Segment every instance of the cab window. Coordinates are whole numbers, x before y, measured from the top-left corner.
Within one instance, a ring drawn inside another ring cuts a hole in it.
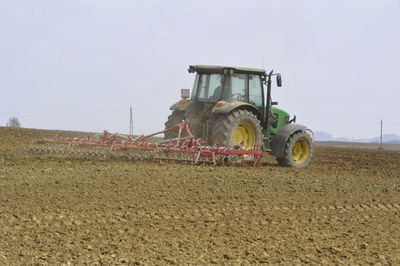
[[[198,87],[199,79],[199,74],[197,73],[195,77],[195,79],[192,90],[191,99],[194,99],[196,96]]]
[[[198,96],[199,100],[203,100],[214,101],[218,100],[221,96],[222,89],[221,87],[222,83],[220,74],[201,74],[200,79],[199,77],[198,92]]]

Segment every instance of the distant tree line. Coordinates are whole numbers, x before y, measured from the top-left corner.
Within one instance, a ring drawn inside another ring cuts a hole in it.
[[[21,127],[21,125],[17,117],[11,117],[7,123],[6,126],[9,127]]]

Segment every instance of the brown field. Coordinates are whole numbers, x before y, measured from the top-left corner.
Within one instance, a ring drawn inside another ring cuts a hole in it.
[[[272,157],[265,156],[262,167],[219,167],[102,160],[104,161],[34,157],[26,153],[29,140],[41,136],[53,136],[56,132],[25,129],[0,128],[0,265],[10,264],[211,264],[310,263],[315,264],[400,264],[400,151],[316,146],[313,163],[306,169],[279,168]]]
[[[321,141],[317,142],[318,147],[319,146],[339,147],[344,148],[348,148],[375,149],[379,149],[380,145],[379,143],[367,143],[347,142],[346,142],[326,141]],[[400,144],[383,144],[383,149],[386,150],[400,150]]]

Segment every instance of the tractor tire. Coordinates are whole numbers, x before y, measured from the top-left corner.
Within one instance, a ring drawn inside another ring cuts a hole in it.
[[[306,168],[311,161],[313,153],[313,138],[306,131],[302,131],[293,134],[288,140],[285,145],[284,153],[284,157],[280,158],[277,158],[278,163],[280,166],[298,168]]]
[[[246,110],[237,110],[225,115],[220,115],[214,122],[211,138],[211,143],[219,142],[220,144],[224,144],[229,147],[238,148],[249,149],[253,149],[256,144],[260,144],[259,148],[262,149],[262,143],[263,137],[260,122],[254,114]]]
[[[185,118],[184,112],[180,111],[173,111],[169,116],[167,121],[165,124],[165,129],[167,129],[173,126],[182,122]],[[164,133],[164,139],[168,139],[177,138],[179,133],[179,129],[174,130],[168,131]]]

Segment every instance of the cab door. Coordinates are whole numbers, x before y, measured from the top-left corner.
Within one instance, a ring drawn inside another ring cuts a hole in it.
[[[248,95],[249,103],[257,107],[261,114],[265,114],[264,113],[263,90],[261,77],[259,75],[249,74],[248,76],[248,80],[249,86],[248,84],[249,91]]]

